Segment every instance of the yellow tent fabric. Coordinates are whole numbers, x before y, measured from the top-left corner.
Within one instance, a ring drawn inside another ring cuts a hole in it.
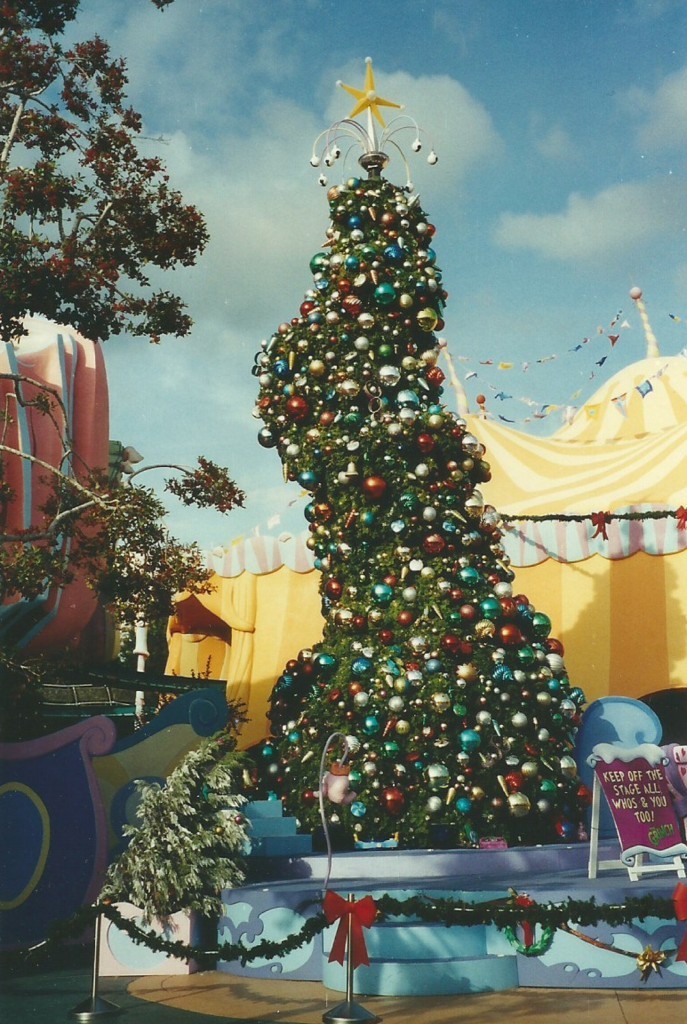
[[[638,697],[663,689],[687,685],[687,643],[684,636],[687,613],[687,533],[674,518],[614,521],[607,526],[608,540],[596,535],[589,516],[594,512],[674,511],[687,502],[687,358],[658,356],[639,361],[614,376],[579,410],[572,421],[548,438],[537,438],[476,416],[466,416],[470,429],[486,447],[486,458],[492,468],[492,480],[481,488],[486,501],[509,516],[578,514],[579,522],[511,523],[504,542],[516,575],[515,587],[552,618],[556,635],[565,643],[567,667],[575,684],[582,686],[590,700],[610,694]]]
[[[196,595],[180,594],[176,602],[177,612],[170,622],[168,659],[165,671],[170,675],[196,675],[227,681],[227,698],[243,702],[249,718],[241,733],[240,746],[245,748],[257,742],[268,733],[267,711],[269,698],[276,680],[286,662],[321,639],[323,626],[318,588],[319,574],[314,571],[310,562],[308,572],[297,572],[282,564],[272,572],[259,574],[246,570],[234,577],[213,576],[213,591],[207,594]],[[206,619],[194,624],[192,631],[184,631],[184,606],[196,601],[207,613]],[[217,635],[216,619],[230,627],[224,638]]]
[[[608,539],[596,534],[589,515],[594,512],[674,510],[687,503],[687,358],[656,356],[631,365],[607,382],[566,426],[547,439],[530,436],[481,416],[466,414],[469,430],[486,446],[486,458],[492,468],[492,480],[481,487],[485,500],[507,516],[547,515],[555,518],[543,523],[520,520],[508,524],[503,543],[516,576],[515,589],[552,618],[554,634],[564,643],[571,680],[583,688],[589,700],[612,694],[638,697],[687,683],[687,532],[672,518],[609,522]],[[303,537],[254,537],[213,553],[214,591],[204,596],[180,595],[170,629],[168,673],[226,679],[228,696],[245,701],[250,719],[240,742],[245,748],[267,733],[266,711],[272,688],[286,662],[321,639],[323,622],[320,611],[319,578]],[[192,615],[193,601],[200,603],[205,618]],[[554,516],[577,515],[578,521],[566,522]]]

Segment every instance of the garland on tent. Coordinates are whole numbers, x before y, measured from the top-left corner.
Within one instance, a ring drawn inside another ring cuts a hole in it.
[[[648,945],[639,955],[602,942],[570,927],[571,920],[581,927],[594,927],[602,921],[612,926],[626,925],[652,917],[667,920],[687,921],[687,886],[679,882],[671,899],[651,896],[627,897],[622,904],[598,904],[594,897],[581,901],[569,897],[561,903],[538,903],[512,889],[508,898],[477,903],[420,895],[401,900],[386,894],[375,900],[378,919],[407,916],[446,926],[463,926],[492,925],[504,931],[516,951],[527,956],[543,955],[550,946],[556,930],[560,929],[600,948],[635,958],[644,981],[674,954],[678,960],[687,962],[687,933],[678,949],[655,951]],[[106,901],[81,908],[70,920],[55,925],[47,941],[26,951],[30,953],[45,945],[61,942],[79,935],[101,914],[126,933],[133,942],[182,960],[193,959],[202,963],[217,959],[227,962],[237,961],[244,965],[258,958],[270,960],[281,958],[311,941],[327,927],[328,921],[323,911],[307,919],[301,929],[280,941],[262,940],[248,947],[241,942],[219,944],[211,950],[167,939],[123,916],[115,904]],[[534,941],[535,926],[542,928],[541,939]],[[518,926],[523,929],[523,942],[515,936]]]
[[[677,529],[682,530],[687,529],[687,509],[682,504],[677,510],[649,510],[638,512],[623,512],[613,513],[606,511],[600,511],[577,514],[555,513],[535,514],[508,514],[500,513],[500,517],[504,523],[533,522],[577,522],[581,523],[589,520],[595,528],[594,537],[600,536],[608,541],[607,527],[613,520],[624,521],[636,521],[655,520],[673,518],[677,520]]]

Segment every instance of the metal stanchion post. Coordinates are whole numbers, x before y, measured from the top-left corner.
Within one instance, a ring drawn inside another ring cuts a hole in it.
[[[68,1016],[78,1021],[82,1024],[87,1024],[101,1017],[115,1015],[122,1012],[118,1005],[102,998],[98,995],[99,975],[99,963],[102,914],[98,913],[95,922],[94,949],[91,995],[69,1011]]]
[[[354,1001],[353,997],[354,991],[353,979],[354,975],[354,970],[352,952],[352,915],[348,915],[348,927],[346,973],[346,1000],[330,1010],[326,1011],[322,1017],[324,1024],[356,1024],[376,1022],[381,1019],[373,1013]],[[349,902],[354,900],[354,894],[349,894]]]

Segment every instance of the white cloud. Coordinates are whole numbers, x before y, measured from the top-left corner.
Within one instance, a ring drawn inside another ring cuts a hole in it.
[[[544,135],[535,140],[535,148],[545,159],[557,162],[570,161],[578,155],[575,147],[568,133],[559,126],[552,126]]]
[[[552,259],[567,261],[593,261],[613,256],[627,249],[644,243],[663,232],[673,232],[675,223],[687,221],[687,182],[671,177],[659,181],[613,185],[594,196],[586,197],[576,193],[570,194],[565,211],[552,214],[502,214],[493,235],[497,244],[506,249],[526,249]]]
[[[637,87],[630,90],[622,97],[622,105],[629,114],[635,117],[639,116],[645,118],[638,129],[637,140],[640,147],[653,151],[673,150],[687,145],[687,65],[684,68],[666,77],[653,94]]]

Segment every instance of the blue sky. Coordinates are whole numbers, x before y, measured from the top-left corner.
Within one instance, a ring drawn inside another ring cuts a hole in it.
[[[489,414],[513,420],[519,429],[551,433],[561,424],[559,413],[534,421],[531,413],[547,404],[583,403],[607,377],[645,354],[641,323],[628,291],[640,285],[663,354],[674,355],[687,345],[687,10],[683,0],[199,0],[180,0],[161,13],[144,0],[85,0],[76,30],[81,37],[97,30],[129,62],[129,100],[144,114],[145,133],[171,170],[173,184],[206,214],[212,242],[196,268],[173,275],[168,284],[186,297],[196,325],[191,338],[150,346],[140,340],[114,339],[105,346],[111,400],[111,436],[138,448],[149,462],[191,462],[199,452],[227,466],[248,495],[246,509],[227,516],[174,509],[168,523],[177,536],[211,548],[252,532],[299,531],[305,526],[298,486],[284,484],[278,455],[257,445],[258,421],[251,416],[258,389],[250,368],[261,340],[294,314],[311,282],[308,260],[320,247],[328,221],[326,194],[309,162],[313,140],[330,123],[350,114],[352,99],[336,85],[337,79],[362,88],[366,56],[372,56],[378,93],[401,104],[420,123],[440,157],[436,167],[410,152],[413,182],[436,229],[435,246],[449,296],[444,335],[471,402],[483,392]],[[348,166],[330,171],[330,183],[357,172],[354,153]],[[393,160],[386,176],[404,184],[405,168]],[[514,362],[512,371],[483,366],[484,360]],[[621,336],[614,348],[607,339],[611,329]]]

